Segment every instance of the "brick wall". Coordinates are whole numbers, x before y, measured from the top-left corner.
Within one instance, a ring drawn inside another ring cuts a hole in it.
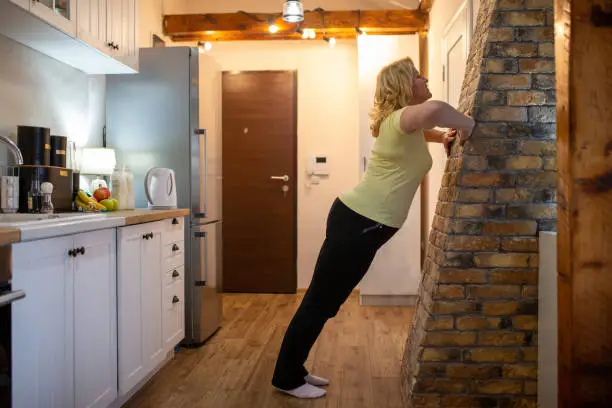
[[[457,146],[447,164],[428,246],[415,318],[404,356],[404,395],[413,407],[454,407],[485,408],[536,407],[537,377],[537,335],[538,231],[556,229],[555,89],[553,43],[553,0],[483,0],[477,22],[461,97],[460,110],[471,112],[477,123],[473,137],[464,148]]]

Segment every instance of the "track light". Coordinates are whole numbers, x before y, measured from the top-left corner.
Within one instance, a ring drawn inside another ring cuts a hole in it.
[[[328,37],[324,36],[323,39],[325,41],[329,43],[330,47],[335,47],[336,43],[336,39],[333,37]]]
[[[208,42],[198,42],[198,47],[201,53],[202,52],[207,52],[211,50],[212,48],[212,43]]]
[[[269,26],[269,32],[273,34],[275,34],[279,31],[279,27],[277,25],[273,24]]]
[[[363,36],[367,36],[367,35],[366,31],[358,27],[354,30],[356,30],[357,34]]]
[[[283,10],[283,20],[290,23],[296,23],[304,21],[304,10],[303,5],[301,0],[289,0],[284,3]]]

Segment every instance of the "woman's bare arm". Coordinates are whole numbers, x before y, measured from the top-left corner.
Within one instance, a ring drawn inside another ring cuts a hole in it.
[[[406,107],[402,113],[400,120],[400,126],[402,131],[406,133],[411,133],[418,129],[430,129],[436,127],[441,127],[457,129],[460,132],[464,132],[470,135],[473,130],[475,123],[471,117],[459,112],[450,105],[441,101],[428,101],[422,104]]]

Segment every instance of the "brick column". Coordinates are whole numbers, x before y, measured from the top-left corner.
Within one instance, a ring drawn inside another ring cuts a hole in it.
[[[537,237],[539,231],[556,229],[555,89],[553,43],[553,0],[482,0],[461,97],[460,110],[472,112],[477,124],[472,140],[463,148],[456,146],[452,157],[448,160],[428,246],[415,318],[404,356],[404,398],[415,407],[454,407],[485,408],[536,407],[537,377],[537,310],[538,256]]]

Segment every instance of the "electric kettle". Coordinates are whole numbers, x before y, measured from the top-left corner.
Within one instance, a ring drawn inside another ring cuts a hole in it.
[[[155,167],[150,169],[149,169],[145,177],[145,192],[148,202],[148,208],[153,210],[172,209],[177,208],[177,199],[175,175],[174,171],[172,169]]]

